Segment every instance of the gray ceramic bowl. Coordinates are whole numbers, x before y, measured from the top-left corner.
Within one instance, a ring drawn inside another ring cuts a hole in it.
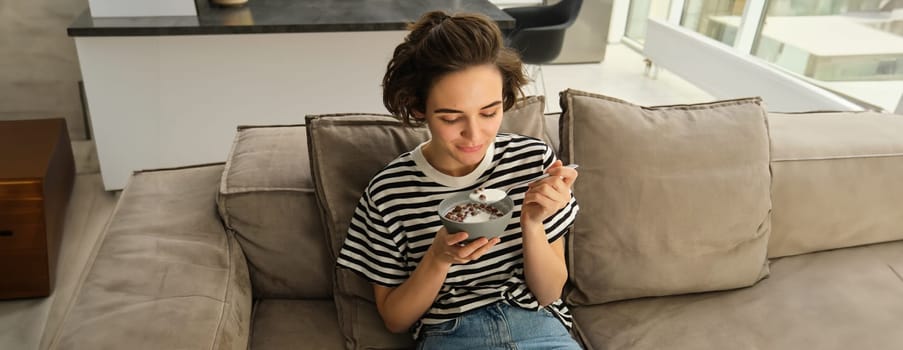
[[[514,204],[511,198],[506,196],[502,201],[491,204],[505,214],[503,216],[483,222],[469,223],[453,221],[445,218],[445,214],[456,206],[463,203],[474,202],[469,198],[470,191],[466,191],[457,193],[446,199],[441,202],[438,207],[438,213],[442,223],[448,232],[452,234],[463,231],[468,233],[468,241],[483,237],[490,239],[502,235],[510,221],[512,215]]]

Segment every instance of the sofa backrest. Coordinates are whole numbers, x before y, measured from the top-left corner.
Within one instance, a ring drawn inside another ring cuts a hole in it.
[[[320,219],[308,162],[306,133],[304,125],[288,126],[240,127],[238,131],[222,177],[217,203],[226,227],[234,232],[247,258],[255,298],[332,298],[333,264],[325,242],[326,236]]]
[[[768,251],[769,258],[903,239],[903,180],[903,116],[868,112],[830,112],[789,114],[773,113],[769,115],[772,141],[773,203],[773,226]]]
[[[899,199],[903,196],[903,144],[903,116],[873,113],[846,113],[767,114],[770,153],[772,217],[766,252],[769,258],[903,239],[903,210],[899,209]],[[308,158],[308,141],[305,125],[240,128],[222,178],[218,199],[219,210],[227,227],[235,232],[249,263],[255,298],[330,298],[334,296],[335,257],[344,233],[329,233],[324,225]],[[339,310],[344,320],[355,319],[373,326],[345,330],[346,336],[358,346],[379,344],[383,330],[368,293],[368,286],[360,280],[347,284]],[[549,114],[544,117],[543,138],[559,151],[559,114]],[[600,220],[599,212],[584,212],[580,214],[586,220]],[[591,172],[583,171],[579,181],[590,182]],[[365,334],[371,334],[372,342],[360,341]],[[568,255],[573,256],[573,247],[569,246]]]
[[[771,141],[772,197],[772,230],[768,245],[768,257],[773,258],[903,239],[903,213],[900,202],[903,194],[903,147],[903,115],[871,112],[813,112],[809,113],[767,113]],[[554,146],[558,147],[559,114],[548,114],[546,125],[550,134],[555,135]]]

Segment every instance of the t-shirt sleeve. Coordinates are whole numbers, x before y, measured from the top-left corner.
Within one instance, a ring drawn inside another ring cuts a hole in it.
[[[390,287],[395,287],[403,283],[409,276],[401,250],[397,244],[398,240],[392,235],[378,209],[370,199],[369,193],[365,191],[353,214],[345,240],[338,256],[337,265],[342,268],[346,268],[356,272],[366,279],[373,283]]]
[[[579,210],[579,206],[572,192],[569,202],[560,210],[543,221],[548,242],[553,242],[567,234],[572,226],[577,214]],[[543,169],[547,170],[557,159],[551,147],[550,148],[547,144],[543,159]]]

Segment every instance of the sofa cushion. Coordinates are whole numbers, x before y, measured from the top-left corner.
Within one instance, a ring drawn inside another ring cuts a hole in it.
[[[388,163],[402,153],[410,150],[428,138],[428,130],[424,127],[404,128],[400,121],[393,116],[358,114],[308,116],[307,122],[310,162],[319,205],[328,235],[333,261],[338,254],[347,232],[351,216],[369,180]],[[336,302],[340,312],[339,317],[348,343],[360,349],[394,348],[399,344],[410,344],[410,335],[389,335],[380,321],[377,326],[386,337],[364,336],[373,329],[374,324],[362,321],[358,315],[376,314],[372,289],[369,283],[349,270],[339,269],[336,273]],[[542,138],[544,133],[543,102],[542,97],[533,97],[522,101],[509,111],[505,111],[501,131]]]
[[[306,300],[262,299],[255,304],[252,325],[250,350],[315,349],[340,349],[344,347],[333,300]]]
[[[538,138],[550,145],[552,141],[547,132],[548,129],[546,123],[547,119],[543,117],[545,106],[545,100],[543,96],[529,96],[518,101],[515,106],[503,113],[504,117],[500,128],[501,132],[506,132],[519,134]]]
[[[861,113],[846,112],[842,113],[769,114],[773,149],[773,227],[768,250],[770,258],[851,246],[903,239],[903,211],[900,206],[903,190],[903,116],[868,112]]]
[[[247,349],[251,310],[251,290],[245,258],[233,235],[226,232],[212,207],[223,166],[219,165],[141,172],[132,176],[122,194],[108,224],[94,249],[57,334],[48,334],[51,349],[116,349],[125,346],[132,349]]]
[[[600,95],[568,90],[562,93],[564,111],[561,118],[562,159],[582,166],[574,190],[586,215],[578,216],[569,243],[569,269],[574,288],[567,295],[567,301],[578,305],[597,304],[624,299],[729,289],[752,285],[767,274],[766,248],[770,224],[770,201],[769,142],[765,115],[759,98],[739,99],[702,104],[644,107]]]
[[[547,142],[553,149],[557,155],[560,149],[560,140],[559,125],[560,113],[552,113],[544,115],[546,132],[545,133]]]
[[[341,327],[343,334],[350,335],[345,337],[346,349],[382,349],[401,350],[414,349],[416,346],[410,334],[394,334],[387,331],[386,327],[373,302],[362,298],[341,293],[335,293],[336,305],[340,318],[344,318]]]
[[[289,126],[240,127],[238,131],[220,183],[218,207],[227,227],[234,231],[248,259],[255,298],[330,298],[332,294],[331,280],[334,268],[329,256],[309,169],[306,134],[303,125]]]
[[[622,301],[603,305],[579,307],[572,312],[593,349],[787,349],[897,349],[903,342],[903,332],[898,331],[903,319],[903,241],[814,253],[778,259],[772,262],[770,276],[753,287],[738,290]]]

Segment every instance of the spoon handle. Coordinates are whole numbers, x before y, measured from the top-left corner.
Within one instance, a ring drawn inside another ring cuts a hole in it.
[[[532,179],[516,183],[508,186],[508,187],[505,191],[505,193],[507,193],[512,189],[516,187],[520,186],[524,184],[530,183],[544,179],[550,176],[548,173],[544,173],[544,174],[537,178]],[[576,169],[580,166],[576,164],[569,164],[564,166],[569,168]]]

